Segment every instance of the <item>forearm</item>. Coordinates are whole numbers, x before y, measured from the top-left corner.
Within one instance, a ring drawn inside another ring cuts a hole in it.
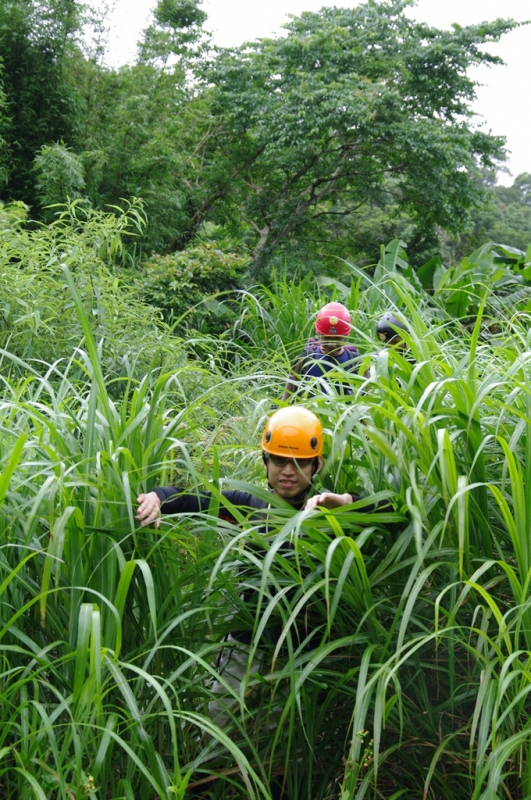
[[[286,384],[281,400],[286,403],[294,393],[296,393],[299,387],[299,377],[292,373],[291,373]]]
[[[179,493],[178,488],[168,487],[159,487],[150,492],[140,494],[137,499],[138,506],[136,516],[137,521],[143,526],[152,524],[156,527],[160,526],[161,512],[168,514],[184,513],[197,511],[208,507],[210,501],[209,496],[199,496]]]
[[[376,504],[369,498],[363,498],[358,495],[351,493],[347,493],[339,494],[325,491],[310,498],[307,502],[305,508],[323,508],[332,509],[337,508],[355,503],[361,503],[361,507],[356,509],[359,513],[382,513],[395,511],[392,504],[389,500],[381,500]],[[366,499],[366,503],[361,502]]]
[[[160,500],[161,504],[161,513],[168,514],[191,513],[201,511],[208,510],[211,500],[211,495],[208,493],[196,493],[198,494],[183,493],[177,488],[169,486],[155,488],[154,491]]]
[[[351,504],[360,498],[356,495],[345,493],[341,494],[330,492],[323,492],[310,498],[305,505],[305,509],[320,508],[332,509]]]
[[[155,523],[158,528],[161,514],[178,514],[204,512],[208,511],[212,502],[212,496],[210,492],[184,493],[174,487],[167,486],[157,488],[151,492],[139,495],[138,499],[137,520],[143,525]],[[252,494],[238,490],[221,491],[221,504],[228,507],[218,513],[225,519],[234,520],[230,508],[233,505],[247,512],[251,509],[259,509],[264,508],[268,505]]]

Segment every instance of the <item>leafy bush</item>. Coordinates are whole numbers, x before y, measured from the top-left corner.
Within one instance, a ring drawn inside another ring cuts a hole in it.
[[[22,202],[18,201],[5,204],[0,201],[0,229],[10,229],[15,230],[27,221],[28,211],[28,207]]]
[[[178,363],[182,355],[182,348],[151,308],[139,300],[129,274],[118,266],[124,254],[123,238],[132,235],[142,223],[142,208],[134,202],[126,210],[116,209],[116,214],[90,211],[73,202],[61,211],[53,223],[29,230],[24,225],[23,209],[19,205],[4,207],[0,229],[0,346],[21,359],[31,359],[49,364],[63,359],[69,361],[82,340],[83,332],[64,277],[64,266],[72,270],[94,333],[100,342],[102,361],[110,376],[143,375],[153,362],[163,366]],[[9,368],[16,369],[12,360]]]
[[[136,282],[141,297],[161,310],[166,321],[174,326],[177,322],[176,332],[179,333],[179,326],[192,328],[207,333],[216,333],[226,328],[226,320],[230,315],[230,310],[226,305],[215,301],[215,297],[236,289],[240,284],[248,264],[248,257],[232,253],[225,253],[213,243],[202,243],[185,250],[168,255],[153,255],[144,266],[143,275]]]
[[[43,145],[35,159],[34,168],[36,175],[36,192],[43,207],[49,206],[53,204],[63,204],[81,197],[85,185],[83,163],[64,143],[56,143],[52,145]],[[44,216],[51,219],[54,211],[48,208]]]
[[[492,242],[488,242],[464,259],[456,266],[448,267],[438,258],[433,258],[418,270],[417,276],[426,290],[433,294],[436,301],[454,318],[473,324],[482,304],[486,304],[486,313],[496,318],[510,315],[516,311],[531,308],[531,246],[524,252],[515,248]]]

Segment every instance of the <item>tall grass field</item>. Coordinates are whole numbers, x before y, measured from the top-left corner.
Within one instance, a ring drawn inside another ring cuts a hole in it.
[[[283,279],[223,298],[232,311],[220,336],[182,335],[165,328],[102,257],[89,257],[102,244],[54,230],[46,241],[28,238],[23,245],[35,255],[32,273],[12,235],[5,233],[0,416],[0,796],[6,800],[183,800],[187,798],[285,800],[498,800],[531,798],[531,356],[525,255],[487,247],[455,269],[433,264],[414,274],[397,243],[388,247],[372,273],[345,263],[341,280]],[[310,335],[315,311],[331,298],[346,303],[354,319],[352,338],[363,354],[357,374],[342,375],[352,390],[298,398],[321,418],[325,431],[325,463],[319,479],[322,488],[390,500],[392,512],[370,515],[355,507],[297,512],[271,502],[267,527],[240,513],[238,525],[225,521],[223,489],[256,487],[267,493],[258,443],[266,418],[279,405],[290,363]],[[160,528],[137,526],[134,514],[137,494],[167,484],[213,494],[209,513],[164,517]],[[230,721],[221,727],[209,713],[221,652],[235,626],[251,631],[246,677],[237,690],[226,686]],[[383,349],[374,336],[376,319],[389,309],[409,322],[406,351]],[[264,659],[259,672],[253,666],[258,652]]]

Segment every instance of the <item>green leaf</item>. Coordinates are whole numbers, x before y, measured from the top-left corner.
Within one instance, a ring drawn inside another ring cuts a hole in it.
[[[426,291],[432,291],[435,287],[435,275],[437,271],[443,268],[442,259],[438,255],[431,258],[417,270],[417,276],[423,287]]]

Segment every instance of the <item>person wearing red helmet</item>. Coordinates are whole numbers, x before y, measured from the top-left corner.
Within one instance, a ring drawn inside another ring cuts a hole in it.
[[[351,327],[351,317],[347,308],[342,304],[338,302],[332,302],[327,304],[318,312],[315,324],[316,332],[324,338],[331,338],[337,340],[346,338],[350,333]]]
[[[286,402],[293,395],[300,391],[303,383],[309,383],[326,393],[330,393],[331,387],[326,374],[340,370],[355,372],[359,363],[359,354],[355,346],[346,342],[352,327],[350,313],[344,305],[338,302],[331,302],[322,307],[317,314],[315,330],[319,339],[311,339],[302,355],[294,362],[281,399]],[[336,391],[343,394],[351,394],[352,390],[347,381],[333,384]]]

